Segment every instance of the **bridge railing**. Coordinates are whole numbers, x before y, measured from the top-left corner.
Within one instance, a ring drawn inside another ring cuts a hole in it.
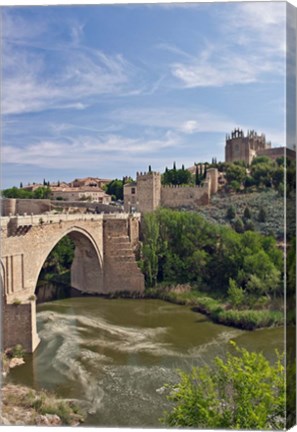
[[[98,214],[72,214],[68,213],[54,214],[49,212],[47,213],[43,213],[39,215],[20,215],[4,217],[1,218],[1,227],[7,226],[10,221],[13,221],[15,227],[29,225],[34,226],[39,225],[56,223],[60,223],[64,221],[96,221],[110,219],[127,219],[130,215],[127,213],[122,213],[106,214],[102,213]],[[140,213],[134,213],[132,217],[140,218]]]

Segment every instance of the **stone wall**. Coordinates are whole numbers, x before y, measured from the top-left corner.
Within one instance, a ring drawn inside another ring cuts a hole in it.
[[[161,192],[161,201],[163,207],[174,208],[188,208],[195,209],[202,205],[206,205],[209,203],[210,191],[210,182],[205,182],[204,186],[187,187],[177,186],[166,186],[162,187]]]
[[[133,241],[135,243],[135,236],[138,230],[138,222],[136,226],[136,219],[130,218],[127,220],[116,220],[118,221],[105,220],[103,229],[104,235],[104,266],[105,270],[104,275],[104,286],[107,293],[116,292],[135,292],[140,295],[144,290],[144,276],[138,267],[135,258],[133,250]]]
[[[285,147],[275,147],[277,148],[273,148],[262,150],[257,151],[257,156],[266,156],[274,160],[281,157],[285,157],[285,155],[290,159],[296,159],[296,152],[289,148]]]
[[[35,199],[13,199],[3,198],[1,204],[1,216],[9,216],[10,214],[15,215],[17,214],[22,215],[26,213],[29,214],[41,214],[50,211],[52,208],[50,200],[42,199],[39,200]]]
[[[12,347],[20,343],[27,352],[33,352],[36,348],[40,340],[37,333],[36,324],[36,311],[35,300],[25,304],[2,304],[2,343],[4,348]]]
[[[118,213],[123,212],[123,208],[119,206],[109,205],[100,203],[79,201],[66,201],[52,200],[20,199],[7,199],[5,198],[1,200],[1,214],[2,216],[31,214],[38,215],[54,210],[62,210],[69,211],[73,210],[84,213],[89,209],[95,212],[97,210],[100,214],[101,212],[108,213]]]
[[[94,212],[103,213],[123,213],[123,208],[119,206],[114,205],[110,205],[99,203],[93,203],[81,201],[66,201],[52,200],[51,203],[53,210],[63,209],[63,211],[74,212],[78,212],[85,213],[89,210]]]

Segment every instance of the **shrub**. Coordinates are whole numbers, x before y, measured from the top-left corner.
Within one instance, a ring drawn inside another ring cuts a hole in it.
[[[243,217],[246,219],[251,219],[252,217],[250,208],[247,206],[246,206],[244,210]]]
[[[227,210],[226,217],[227,219],[231,220],[235,218],[236,216],[236,210],[234,206],[230,206]]]
[[[22,302],[20,299],[16,298],[15,298],[12,303],[14,305],[20,305]]]
[[[255,226],[254,222],[250,219],[246,221],[244,225],[244,230],[247,231],[255,231]]]
[[[12,357],[21,358],[24,356],[25,352],[23,346],[20,344],[15,345],[12,349],[11,352]]]
[[[241,218],[240,219],[239,217],[235,219],[234,223],[233,227],[234,225],[234,230],[238,233],[243,233],[244,231],[244,224]]]
[[[261,207],[258,214],[258,221],[261,222],[266,222],[266,219],[267,215],[265,209],[262,207]]]
[[[283,365],[283,357],[277,353],[277,360],[272,364],[260,353],[250,352],[245,349],[237,347],[235,343],[231,342],[236,351],[235,355],[228,353],[226,360],[216,357],[212,366],[193,368],[189,374],[180,371],[180,381],[177,385],[167,386],[171,391],[167,398],[174,403],[173,409],[165,414],[163,420],[168,426],[176,428],[241,429],[258,429],[262,430],[273,429],[285,429],[285,369]]]
[[[228,299],[233,307],[238,308],[243,305],[245,297],[245,295],[244,290],[240,287],[238,287],[235,281],[231,277],[229,280]]]

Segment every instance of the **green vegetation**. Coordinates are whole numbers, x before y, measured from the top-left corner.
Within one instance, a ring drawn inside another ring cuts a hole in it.
[[[163,422],[170,427],[179,428],[203,428],[218,429],[216,428],[275,430],[285,428],[285,372],[283,364],[283,356],[278,354],[274,364],[270,364],[263,354],[253,352],[237,347],[235,343],[231,342],[235,350],[235,354],[228,353],[226,360],[216,357],[212,366],[193,368],[190,374],[180,372],[180,381],[177,385],[167,386],[170,390],[168,399],[174,403],[172,411],[166,413]]]
[[[37,391],[24,387],[7,384],[2,390],[2,416],[8,419],[11,425],[19,422],[32,425],[37,424],[42,424],[40,416],[47,416],[54,415],[58,416],[55,425],[76,425],[83,422],[83,418],[77,405],[71,401],[58,399],[55,395],[45,391]]]
[[[39,187],[33,191],[29,191],[21,188],[14,187],[7,189],[6,189],[1,192],[2,196],[6,198],[27,199],[49,199],[51,195],[51,190],[49,186],[43,186]]]
[[[286,161],[287,179],[287,194],[289,194],[296,190],[296,162],[289,159],[285,161],[284,157],[279,158],[275,161],[265,156],[259,156],[254,158],[250,166],[247,166],[244,162],[240,161],[232,163],[220,163],[212,162],[211,167],[216,167],[221,172],[225,172],[225,177],[227,181],[225,188],[226,192],[245,192],[258,190],[273,189],[283,196],[284,191],[285,173],[285,163]]]
[[[147,294],[170,300],[194,305],[200,311],[209,315],[214,321],[248,329],[283,324],[282,304],[283,300],[283,281],[282,277],[283,263],[282,251],[278,249],[274,238],[249,231],[240,234],[228,227],[210,223],[195,212],[181,212],[165,209],[161,209],[156,212],[144,215],[143,224],[143,244],[140,265],[145,276],[147,289],[158,285],[155,290],[147,290]],[[192,289],[182,293],[167,289],[168,285],[189,284]]]
[[[189,184],[193,185],[194,184],[194,180],[192,175],[188,170],[187,171],[183,165],[181,169],[177,169],[175,163],[174,164],[172,169],[167,168],[162,176],[162,184],[165,185],[184,185]],[[196,184],[199,184],[199,179],[197,176]],[[198,172],[197,175],[198,177]]]
[[[130,183],[134,180],[130,177],[126,177],[121,180],[117,179],[113,180],[105,186],[105,192],[110,195],[112,196],[112,200],[115,201],[119,200],[123,201],[123,188],[126,183]]]
[[[265,235],[271,235],[278,239],[283,241],[284,237],[284,198],[276,191],[271,188],[267,188],[261,192],[258,191],[246,193],[234,194],[230,195],[223,192],[212,196],[210,204],[199,208],[199,214],[203,215],[209,222],[217,223],[234,227],[234,221],[236,217],[241,218],[244,224],[245,230],[251,229]],[[292,209],[287,208],[287,228],[289,237],[295,236],[294,227],[295,208],[291,205]],[[262,207],[266,212],[265,222],[259,221],[259,212]],[[250,219],[245,219],[245,210],[247,206],[249,209],[250,215]],[[286,202],[294,202],[295,195],[292,192],[292,198]]]
[[[42,268],[39,278],[41,280],[46,280],[48,281],[54,279],[58,281],[61,279],[61,281],[69,283],[69,272],[74,256],[74,252],[75,246],[72,240],[67,236],[66,236],[60,240],[60,241],[53,249],[49,255]],[[68,276],[64,281],[64,275]]]

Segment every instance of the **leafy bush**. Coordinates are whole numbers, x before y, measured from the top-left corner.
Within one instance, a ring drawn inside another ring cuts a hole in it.
[[[216,429],[220,428],[227,429],[283,429],[285,425],[285,370],[283,364],[283,357],[277,353],[277,358],[274,364],[270,364],[268,360],[260,353],[250,352],[245,349],[237,347],[235,343],[231,342],[236,351],[235,355],[228,353],[226,360],[216,357],[212,366],[206,366],[192,369],[191,373],[180,372],[180,382],[176,385],[166,386],[171,390],[168,399],[175,404],[171,412],[166,412],[162,422],[171,427],[178,428]]]
[[[236,210],[234,206],[230,206],[227,210],[226,217],[227,219],[231,220],[235,218],[236,216]]]
[[[228,299],[233,307],[238,308],[243,305],[245,297],[245,295],[244,290],[240,287],[237,286],[236,282],[232,279],[230,277],[229,284],[228,295]]]
[[[258,221],[261,222],[265,222],[266,220],[267,215],[265,209],[262,207],[261,207],[258,214]]]

